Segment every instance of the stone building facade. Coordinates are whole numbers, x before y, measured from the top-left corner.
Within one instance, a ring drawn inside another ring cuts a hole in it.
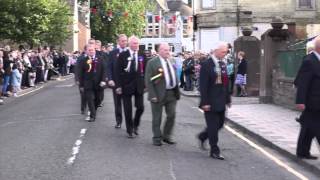
[[[252,27],[254,31],[253,35],[260,39],[262,34],[267,30],[271,28],[270,23],[274,16],[281,16],[287,25],[284,27],[289,29],[296,34],[298,39],[303,39],[308,37],[312,37],[319,34],[320,30],[320,1],[312,0],[270,0],[268,1],[262,0],[194,0],[197,18],[197,48],[206,50],[209,44],[204,41],[210,36],[213,41],[224,40],[222,41],[233,42],[240,34],[241,29],[246,26]]]

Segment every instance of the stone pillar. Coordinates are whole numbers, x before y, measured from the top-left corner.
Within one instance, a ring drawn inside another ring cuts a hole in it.
[[[277,51],[281,49],[286,49],[288,45],[288,42],[292,41],[296,38],[286,29],[282,29],[284,24],[282,18],[278,17],[274,17],[271,24],[273,28],[268,30],[261,36],[261,52],[260,75],[260,85],[259,98],[261,103],[272,103],[272,77],[273,71],[273,70],[277,65]]]
[[[252,32],[252,28],[244,28],[242,32],[243,36],[242,36],[238,38],[234,41],[234,48],[235,56],[239,51],[243,51],[246,53],[247,67],[247,92],[249,96],[258,96],[259,94],[260,78],[260,56],[261,58],[260,40],[254,36],[251,36]],[[235,64],[238,64],[237,60]]]

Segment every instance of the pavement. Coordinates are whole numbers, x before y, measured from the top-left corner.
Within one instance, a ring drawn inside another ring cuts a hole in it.
[[[139,136],[133,139],[127,139],[124,122],[121,129],[114,129],[115,122],[112,94],[110,89],[105,90],[104,106],[98,109],[96,122],[88,122],[84,120],[85,116],[80,114],[80,100],[78,88],[71,79],[62,81],[45,84],[43,88],[17,98],[7,98],[14,100],[0,107],[0,180],[7,180],[193,180],[197,179],[206,180],[219,179],[228,180],[285,180],[304,179],[316,180],[320,177],[305,169],[298,164],[282,156],[271,148],[262,146],[258,149],[242,139],[232,131],[228,125],[219,132],[219,143],[222,153],[226,158],[225,162],[208,157],[208,151],[199,150],[198,142],[195,137],[205,126],[204,116],[197,107],[198,99],[189,97],[182,97],[178,103],[175,129],[173,137],[178,143],[171,146],[166,144],[160,147],[152,146],[151,110],[145,94],[145,111],[142,117]],[[272,154],[273,159],[262,153],[261,148]]]
[[[238,129],[254,138],[254,139],[275,150],[318,174],[320,174],[320,160],[303,160],[299,159],[295,156],[298,135],[300,130],[300,124],[294,119],[299,116],[301,112],[296,111],[272,104],[260,104],[258,97],[232,97],[232,107],[228,109],[227,116],[229,123],[236,127]],[[320,148],[316,140],[313,141],[311,150],[311,154],[318,156],[320,159]],[[199,97],[199,93],[196,91],[185,91],[181,90],[182,95],[189,97]]]

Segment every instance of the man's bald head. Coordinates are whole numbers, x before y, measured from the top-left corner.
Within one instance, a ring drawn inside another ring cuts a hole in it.
[[[165,59],[168,59],[170,56],[170,47],[168,43],[161,43],[159,46],[159,50],[158,50],[159,52],[159,56]]]
[[[320,54],[320,36],[318,36],[314,39],[314,43],[315,51]]]

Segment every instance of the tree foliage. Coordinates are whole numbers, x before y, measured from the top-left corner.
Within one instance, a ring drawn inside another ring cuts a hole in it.
[[[27,43],[32,47],[35,45],[43,44],[56,45],[60,44],[65,41],[71,32],[68,30],[68,26],[72,24],[71,14],[70,7],[65,1],[59,0],[1,0],[0,7],[0,39],[7,39],[17,43]]]
[[[100,40],[104,42],[115,42],[117,34],[123,33],[129,36],[132,35],[141,36],[143,32],[145,25],[145,15],[146,11],[153,8],[153,4],[148,0],[91,0],[91,29],[93,37]]]

